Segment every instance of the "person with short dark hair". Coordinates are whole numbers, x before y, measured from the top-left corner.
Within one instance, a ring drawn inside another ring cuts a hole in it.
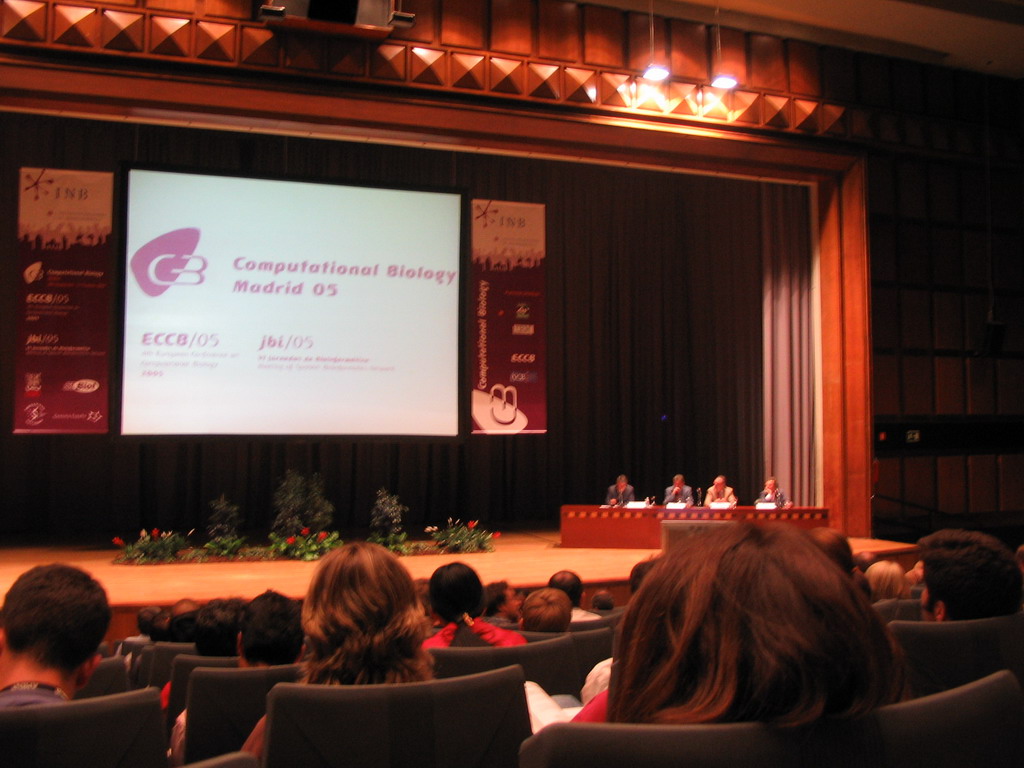
[[[519,626],[523,598],[519,591],[509,585],[506,580],[491,582],[485,586],[485,608],[483,614],[487,621],[497,626],[508,628],[514,628]]]
[[[547,586],[565,592],[569,598],[572,605],[572,621],[588,621],[600,619],[601,616],[581,608],[583,589],[583,583],[579,575],[569,569],[554,573],[550,578]]]
[[[591,598],[591,609],[594,611],[611,611],[615,609],[614,598],[610,590],[605,589],[596,591]]]
[[[88,682],[100,658],[97,650],[110,624],[111,613],[105,589],[84,570],[64,564],[52,564],[33,568],[20,575],[7,592],[0,614],[0,707],[14,707],[67,701]]]
[[[239,667],[275,666],[295,663],[301,654],[303,645],[303,633],[301,625],[301,603],[272,590],[268,590],[249,601],[243,610],[238,637]]]
[[[438,567],[431,576],[429,592],[432,610],[445,623],[440,630],[424,642],[424,648],[468,645],[473,646],[507,646],[524,644],[526,640],[523,636],[513,631],[497,627],[481,619],[484,591],[478,575],[470,566],[460,562],[454,562]]]
[[[196,615],[195,632],[196,654],[206,656],[220,656],[224,657],[236,655],[238,651],[238,638],[242,616],[247,602],[239,598],[218,599],[211,600],[199,609]]]
[[[617,478],[614,484],[608,487],[604,504],[612,506],[623,506],[628,503],[635,501],[635,491],[633,486],[628,483],[628,477],[624,474],[620,474]]]
[[[1011,550],[996,538],[980,532],[957,529],[944,529],[923,538],[918,543],[922,553],[925,586],[921,595],[922,615],[927,620],[944,621],[986,618],[1016,613],[1021,609],[1022,575]]]
[[[523,601],[521,626],[522,630],[542,632],[567,632],[571,618],[572,606],[568,597],[563,591],[552,588],[543,588],[531,592]]]
[[[662,504],[679,503],[685,504],[687,507],[693,506],[694,502],[692,488],[685,484],[685,477],[681,474],[677,474],[673,476],[672,485],[666,488]]]

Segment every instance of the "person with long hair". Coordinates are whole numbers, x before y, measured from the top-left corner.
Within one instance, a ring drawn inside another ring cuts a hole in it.
[[[707,723],[760,721],[779,726],[802,726],[823,717],[854,717],[904,697],[905,675],[900,651],[866,598],[804,532],[786,525],[762,526],[736,524],[688,539],[662,556],[628,606],[622,620],[617,673],[612,692],[595,698],[576,719],[637,723]]]
[[[425,616],[410,575],[395,555],[378,545],[365,542],[353,542],[331,552],[320,561],[309,587],[302,608],[302,625],[306,638],[307,655],[301,682],[322,685],[359,685],[423,681],[432,678],[432,662],[422,644],[429,631],[429,620]],[[242,749],[259,757],[262,753],[266,719],[262,718]]]
[[[876,602],[887,599],[903,599],[909,596],[910,589],[903,567],[896,561],[880,560],[868,566],[865,576],[871,589],[871,601]]]
[[[525,644],[527,640],[519,633],[490,624],[480,618],[484,607],[484,589],[476,571],[464,563],[454,562],[436,568],[430,579],[429,593],[432,610],[441,620],[442,628],[424,642],[425,647],[474,646],[507,646]]]

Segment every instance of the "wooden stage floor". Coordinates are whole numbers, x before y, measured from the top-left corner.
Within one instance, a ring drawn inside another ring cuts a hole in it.
[[[115,565],[112,561],[117,551],[111,546],[28,546],[0,548],[0,594],[4,594],[18,575],[34,565],[58,562],[74,564],[93,574],[105,587],[116,615],[109,635],[114,640],[135,633],[135,612],[143,605],[169,605],[186,596],[201,602],[220,597],[252,598],[270,588],[292,597],[303,597],[317,563],[292,561],[198,563],[136,566]],[[428,578],[439,565],[461,560],[476,569],[484,583],[506,579],[514,587],[530,589],[545,585],[552,574],[565,568],[579,573],[589,592],[603,588],[612,589],[618,605],[628,597],[628,574],[636,563],[658,553],[655,549],[561,548],[557,530],[503,532],[492,553],[410,556],[401,559],[414,578]],[[869,550],[887,558],[912,559],[916,548],[904,543],[865,539],[850,539],[855,551]]]

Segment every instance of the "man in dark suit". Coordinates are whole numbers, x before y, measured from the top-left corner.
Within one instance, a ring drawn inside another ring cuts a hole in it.
[[[635,495],[633,486],[629,485],[627,476],[622,474],[617,477],[616,483],[609,487],[606,495],[605,504],[613,506],[621,506],[629,502],[635,501]]]
[[[684,503],[688,506],[693,506],[694,502],[692,488],[685,484],[685,477],[681,474],[676,474],[673,478],[672,485],[665,489],[665,493],[663,501],[663,506],[672,503]]]

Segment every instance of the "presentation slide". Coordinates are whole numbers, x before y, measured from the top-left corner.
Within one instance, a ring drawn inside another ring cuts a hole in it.
[[[132,435],[339,435],[454,436],[458,434],[460,245],[462,205],[460,194],[294,182],[132,169],[128,177],[121,433]]]

